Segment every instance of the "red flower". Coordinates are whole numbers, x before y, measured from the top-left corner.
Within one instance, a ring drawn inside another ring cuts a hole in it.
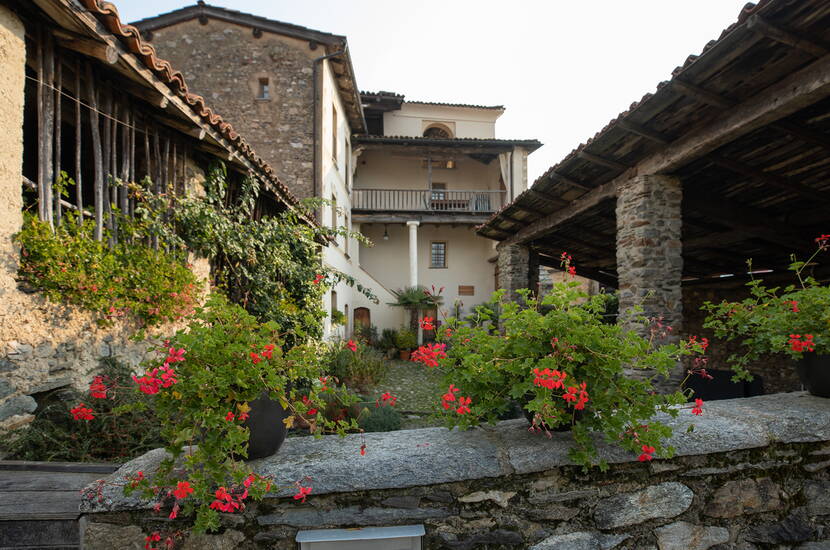
[[[345,346],[353,352],[357,352],[357,345],[355,341],[350,339]]]
[[[430,367],[434,367],[438,366],[438,360],[446,357],[445,348],[446,350],[446,344],[440,343],[435,343],[422,346],[411,354],[410,360],[414,362],[420,362]]]
[[[169,519],[176,519],[178,512],[180,508],[178,503],[175,503],[169,515]]]
[[[309,396],[302,396],[302,401],[304,405],[309,406],[313,404],[313,402],[307,397]],[[306,414],[310,416],[316,415],[318,411],[316,408],[310,408],[307,412]]]
[[[469,406],[471,402],[471,397],[459,397],[458,400],[459,407],[455,411],[460,415],[471,412]]]
[[[803,341],[800,334],[790,334],[790,338],[789,343],[792,351],[798,352],[802,352],[806,351],[810,352],[814,352],[814,346],[813,335],[809,334],[804,335]]]
[[[315,277],[315,278],[312,282],[312,284],[317,285],[325,278],[324,275],[320,274],[316,274]]]
[[[365,443],[361,445],[360,450],[360,454],[361,456],[365,456],[366,451],[366,447]]]
[[[643,453],[638,457],[639,461],[643,462],[652,460],[655,449],[653,446],[643,445],[641,449],[642,449]]]
[[[390,392],[385,392],[380,399],[376,401],[376,406],[380,407],[380,403],[381,399],[386,405],[387,403],[391,406],[395,406],[397,397],[392,395]]]
[[[165,362],[168,363],[172,363],[184,361],[184,357],[185,349],[181,348],[177,350],[171,346],[168,351],[168,356]]]
[[[145,550],[158,550],[152,546],[152,542],[157,542],[161,540],[161,535],[157,531],[145,537]]]
[[[792,311],[797,313],[800,311],[798,307],[798,301],[792,300],[788,301],[783,302],[786,304],[790,304]]]
[[[262,356],[268,359],[272,358],[273,351],[275,347],[274,344],[269,344],[265,346],[264,347],[264,351],[260,352]]]
[[[194,489],[190,485],[188,481],[181,481],[177,483],[177,488],[173,492],[174,496],[178,499],[184,499],[189,495],[193,493]]]
[[[575,266],[572,265],[568,267],[568,272],[572,279],[573,278],[576,276],[576,270]]]
[[[312,492],[312,486],[307,487],[303,487],[298,484],[297,487],[299,492],[293,496],[294,500],[299,500],[304,504],[307,496]]]
[[[232,494],[228,493],[224,487],[220,487],[216,490],[215,495],[216,499],[208,506],[212,509],[216,509],[225,512],[231,513],[240,508],[240,504],[234,501]]]
[[[420,325],[423,330],[432,331],[435,329],[434,322],[434,318],[428,316],[424,316],[420,322]]]
[[[447,328],[444,332],[444,336],[447,338],[451,338],[453,333],[451,329]]]
[[[243,422],[248,419],[250,415],[249,414],[248,412],[243,412],[238,415],[238,420],[241,422]]]
[[[249,488],[254,481],[256,481],[256,475],[252,473],[243,481],[243,485],[245,488]]]
[[[250,352],[250,359],[251,357],[253,363],[255,364],[259,363],[262,359],[260,355],[254,352]]]
[[[824,250],[828,248],[828,241],[830,241],[830,235],[824,234],[820,235],[822,236],[816,238],[815,240],[817,244],[821,250]]]
[[[87,407],[86,407],[84,403],[80,403],[78,406],[70,410],[75,420],[91,420],[96,417],[92,414],[93,410]]]
[[[103,376],[96,376],[90,385],[89,389],[91,397],[103,399],[107,397],[106,392],[107,392],[107,388],[103,381]]]
[[[696,397],[695,402],[695,406],[692,410],[693,415],[701,415],[703,414],[702,407],[703,403],[704,403],[702,399]]]
[[[225,419],[227,421],[233,421],[235,418],[235,414],[230,411],[226,414]]]
[[[547,388],[548,389],[556,389],[564,387],[563,383],[567,376],[567,373],[556,370],[553,370],[546,368],[542,370],[535,368],[533,372],[535,373],[534,385]]]

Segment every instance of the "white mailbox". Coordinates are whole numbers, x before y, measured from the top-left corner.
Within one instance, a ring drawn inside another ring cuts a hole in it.
[[[421,550],[421,538],[425,533],[423,525],[410,525],[407,526],[355,528],[351,529],[327,529],[303,531],[297,533],[296,540],[300,546],[300,550]]]

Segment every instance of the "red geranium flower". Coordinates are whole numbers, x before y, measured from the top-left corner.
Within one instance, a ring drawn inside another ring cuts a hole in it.
[[[183,499],[194,492],[194,489],[190,485],[188,481],[181,481],[177,483],[177,488],[173,492],[174,496],[178,499]]]
[[[350,339],[345,346],[353,352],[357,352],[357,345],[355,341]]]
[[[704,402],[701,398],[696,398],[695,401],[695,407],[693,407],[692,412],[695,415],[703,415],[702,406]]]
[[[426,316],[421,319],[420,325],[423,330],[431,331],[435,329],[434,322],[435,319],[432,317]]]
[[[84,403],[80,403],[78,406],[70,410],[75,420],[91,420],[95,418],[93,414],[93,410],[87,407],[86,407]]]
[[[304,504],[307,496],[312,492],[312,486],[307,487],[303,487],[298,484],[297,487],[299,492],[293,496],[294,500],[299,500]]]

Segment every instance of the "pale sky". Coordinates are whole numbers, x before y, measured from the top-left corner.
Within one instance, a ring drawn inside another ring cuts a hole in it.
[[[691,54],[697,54],[725,28],[734,22],[746,0],[440,0],[401,1],[395,0],[234,0],[207,0],[211,4],[347,36],[359,88],[365,91],[391,91],[405,95],[407,99],[506,106],[506,111],[497,123],[496,134],[499,138],[537,138],[545,145],[529,157],[530,183],[632,103],[651,91]],[[116,0],[123,21],[133,21],[193,4],[196,0]]]

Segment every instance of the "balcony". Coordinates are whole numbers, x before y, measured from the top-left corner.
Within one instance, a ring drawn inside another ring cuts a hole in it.
[[[482,190],[406,189],[353,189],[352,202],[352,210],[377,213],[384,212],[419,212],[439,214],[448,213],[454,213],[483,216],[496,212],[503,204],[505,191]]]

